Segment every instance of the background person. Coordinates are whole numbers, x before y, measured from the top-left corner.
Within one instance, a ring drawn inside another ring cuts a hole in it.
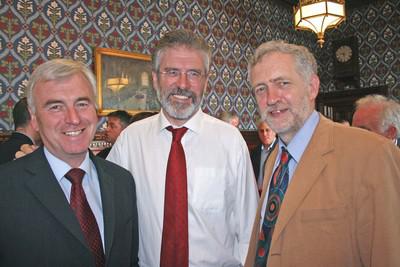
[[[152,69],[153,85],[162,108],[159,114],[131,124],[123,131],[113,147],[107,159],[112,161],[131,171],[136,179],[138,198],[138,209],[140,224],[140,247],[139,251],[140,267],[166,266],[194,267],[215,266],[242,266],[247,252],[249,237],[258,199],[254,176],[247,146],[239,131],[230,125],[202,112],[200,108],[207,82],[211,56],[209,48],[204,40],[189,30],[176,30],[165,34],[156,47],[152,59]],[[172,177],[168,174],[178,169],[180,173]],[[179,167],[173,164],[175,157],[179,157]],[[180,182],[174,187],[170,185],[176,181]]]
[[[96,130],[97,116],[95,104],[96,85],[93,73],[81,63],[65,59],[55,59],[38,66],[32,75],[27,87],[29,107],[32,113],[32,121],[35,129],[41,132],[43,145],[30,154],[19,159],[0,166],[0,213],[5,215],[0,217],[0,266],[90,266],[94,267],[107,266],[138,266],[138,231],[135,187],[133,179],[130,173],[117,165],[94,156],[87,150]]]
[[[356,107],[352,121],[352,126],[362,128],[374,132],[391,140],[399,147],[400,147],[398,140],[400,137],[400,104],[397,102],[391,99],[381,95],[368,95],[356,101]]]
[[[352,127],[347,127],[329,120],[315,111],[315,102],[319,89],[319,79],[317,75],[317,64],[315,58],[305,47],[285,43],[281,41],[271,41],[260,45],[256,50],[254,56],[249,62],[249,76],[261,116],[277,134],[279,140],[268,161],[265,171],[265,177],[270,177],[270,182],[265,182],[255,221],[248,255],[245,266],[310,266],[400,266],[400,255],[397,250],[400,245],[400,210],[397,206],[400,202],[400,170],[398,166],[400,159],[400,152],[390,141],[377,135]]]
[[[257,131],[259,139],[261,143],[252,150],[250,152],[251,159],[254,172],[257,180],[257,184],[260,195],[261,194],[264,178],[264,170],[265,164],[268,159],[271,152],[274,148],[277,142],[276,133],[270,128],[266,122],[260,119],[257,124]]]
[[[235,114],[230,112],[225,111],[221,113],[220,118],[222,120],[238,128],[240,123],[240,121],[239,117]]]
[[[0,143],[0,164],[13,160],[17,151],[19,151],[21,146],[25,144],[31,145],[35,145],[40,144],[40,136],[38,131],[33,127],[30,113],[29,111],[26,97],[19,100],[15,105],[12,112],[15,130],[7,141]]]
[[[120,134],[131,122],[132,120],[132,116],[127,112],[123,110],[115,110],[117,111],[110,112],[107,116],[107,126],[105,132],[105,137],[107,142],[111,143],[111,146],[104,149],[100,151],[100,152],[96,155],[105,159],[108,155],[113,145]]]

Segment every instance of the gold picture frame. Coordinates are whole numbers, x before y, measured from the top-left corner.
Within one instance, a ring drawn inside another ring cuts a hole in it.
[[[97,102],[99,115],[106,115],[111,112],[117,110],[124,110],[132,114],[144,111],[158,111],[160,108],[157,97],[152,85],[151,64],[151,55],[142,54],[107,48],[96,48],[94,52],[95,60],[95,69],[97,84]]]

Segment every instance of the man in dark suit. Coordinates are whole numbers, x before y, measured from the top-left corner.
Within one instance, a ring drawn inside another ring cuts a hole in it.
[[[15,105],[12,112],[13,116],[14,125],[15,131],[13,132],[8,140],[0,144],[0,164],[10,161],[15,159],[15,153],[20,150],[20,147],[24,144],[32,145],[36,144],[40,142],[40,136],[38,132],[33,127],[30,114],[28,108],[27,100],[25,96],[19,100]]]
[[[400,145],[398,141],[400,137],[400,104],[394,100],[382,95],[368,95],[362,98],[361,98],[356,101],[356,107],[352,121],[352,126],[362,128],[376,133],[389,139],[399,147]]]
[[[95,105],[95,77],[87,67],[75,61],[63,59],[56,59],[42,64],[34,71],[28,84],[28,101],[35,128],[40,131],[44,146],[24,157],[0,166],[0,254],[0,266],[80,266],[103,267],[138,266],[138,229],[135,186],[134,181],[129,172],[114,164],[92,155],[88,149],[96,130],[97,117]],[[72,172],[82,174],[78,178]]]
[[[270,153],[276,145],[277,141],[275,132],[272,130],[264,120],[260,120],[257,124],[258,131],[257,129],[259,139],[261,143],[253,149],[250,153],[253,168],[257,182],[258,189],[261,194],[264,177],[264,170],[265,162],[268,160]]]

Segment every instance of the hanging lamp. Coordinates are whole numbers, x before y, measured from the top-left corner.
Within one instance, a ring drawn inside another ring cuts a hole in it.
[[[336,27],[345,20],[345,0],[299,0],[299,4],[294,7],[294,22],[296,30],[310,30],[316,33],[318,38],[317,43],[322,47],[324,43],[324,33],[326,29]]]

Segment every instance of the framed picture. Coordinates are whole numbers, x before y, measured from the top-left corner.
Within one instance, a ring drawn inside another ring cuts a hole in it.
[[[135,53],[113,49],[105,48],[96,48],[94,53],[95,57],[95,70],[97,82],[97,97],[98,111],[100,115],[106,115],[110,112],[117,110],[125,110],[130,113],[133,114],[143,111],[158,111],[160,108],[155,92],[152,87],[151,64],[151,57],[148,55]]]

